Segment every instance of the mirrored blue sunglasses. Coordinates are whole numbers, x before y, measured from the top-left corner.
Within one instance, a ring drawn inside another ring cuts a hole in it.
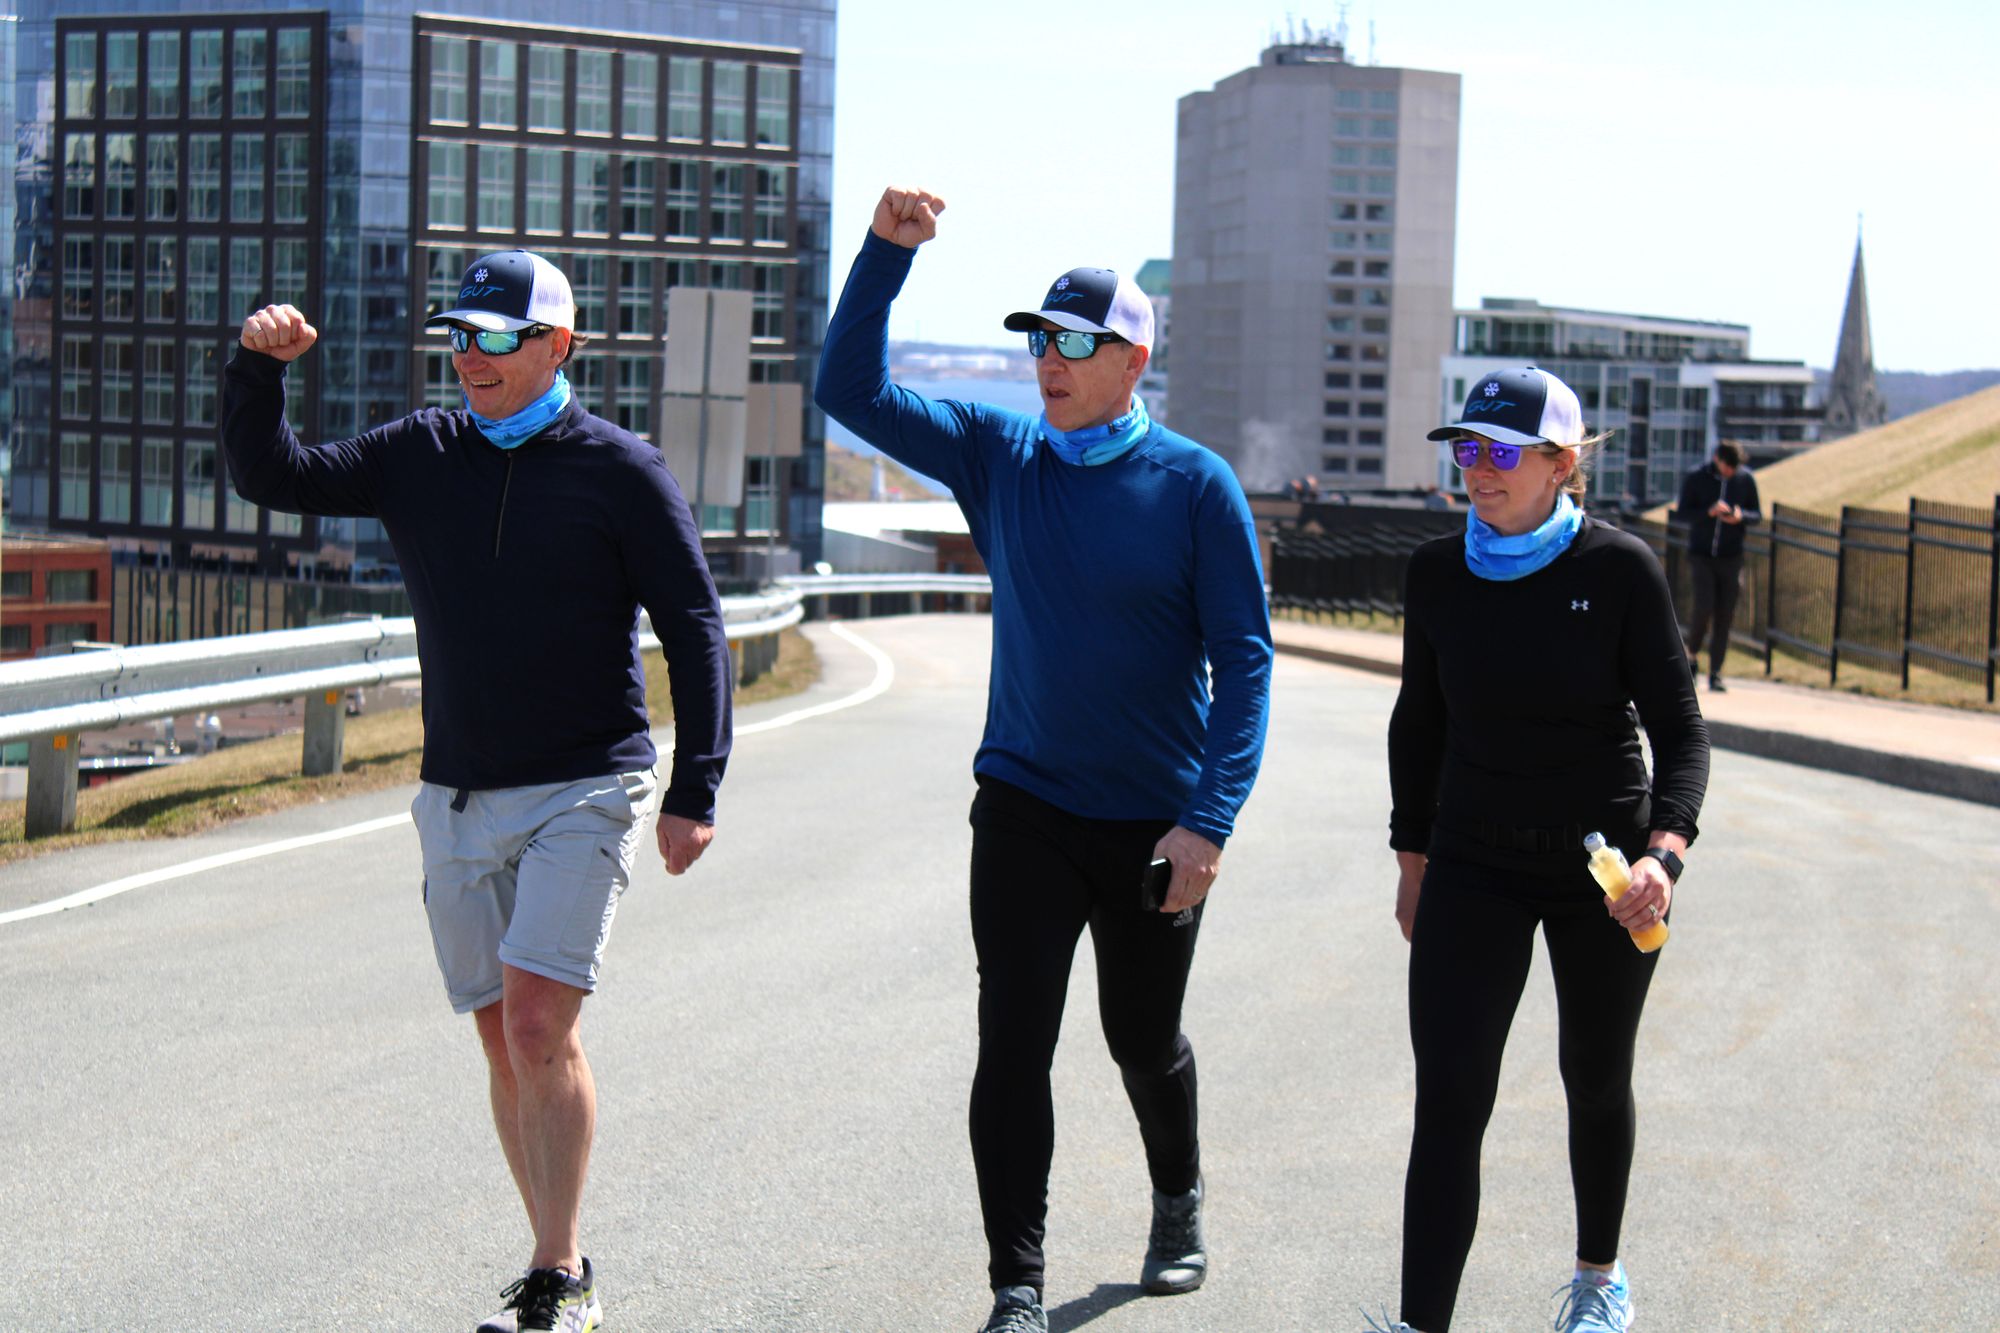
[[[471,330],[454,324],[449,329],[450,344],[454,352],[464,353],[476,344],[480,351],[488,355],[506,355],[517,351],[524,340],[541,336],[551,332],[550,326],[532,325],[524,329],[503,331]]]
[[[1124,341],[1116,334],[1066,330],[1051,332],[1044,330],[1032,330],[1027,333],[1030,354],[1037,359],[1043,358],[1052,339],[1061,357],[1068,360],[1080,360],[1090,358],[1099,346]]]

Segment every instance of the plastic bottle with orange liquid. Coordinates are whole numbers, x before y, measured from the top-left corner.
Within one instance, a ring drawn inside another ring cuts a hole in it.
[[[1591,874],[1610,898],[1617,900],[1630,888],[1632,880],[1630,866],[1621,850],[1607,842],[1600,832],[1591,832],[1584,837],[1583,845],[1590,858],[1589,867]],[[1666,942],[1669,936],[1669,927],[1663,919],[1630,933],[1634,946],[1642,952],[1653,952]]]

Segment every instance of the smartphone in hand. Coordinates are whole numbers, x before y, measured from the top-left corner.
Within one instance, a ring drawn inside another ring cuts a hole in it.
[[[1160,911],[1164,906],[1172,877],[1172,863],[1163,857],[1151,861],[1142,878],[1140,889],[1140,909],[1146,911]]]

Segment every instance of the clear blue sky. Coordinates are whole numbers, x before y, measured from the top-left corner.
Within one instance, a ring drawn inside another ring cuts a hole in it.
[[[1463,75],[1456,293],[1460,306],[1495,294],[1591,308],[1749,323],[1754,355],[1832,364],[1859,214],[1865,214],[1865,252],[1878,368],[1933,371],[2000,366],[2000,9],[1995,0],[1912,0],[1899,4],[1700,0],[1624,5],[1595,0],[1440,1],[1348,6],[1350,56],[1367,62],[1372,17],[1377,62]],[[839,2],[833,247],[835,292],[884,184],[924,184],[946,197],[949,211],[892,317],[892,337],[987,345],[1008,341],[999,316],[1038,297],[1057,273],[1081,263],[1134,271],[1146,258],[1171,254],[1176,100],[1253,63],[1286,12],[1200,0],[1072,0],[1067,4]],[[1331,27],[1340,7],[1328,4],[1298,19]]]

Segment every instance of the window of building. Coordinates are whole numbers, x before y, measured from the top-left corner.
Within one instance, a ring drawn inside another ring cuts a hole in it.
[[[229,532],[250,534],[258,531],[258,506],[237,496],[232,488],[225,488],[224,529]]]
[[[449,409],[460,408],[463,404],[463,396],[448,354],[441,352],[425,353],[425,405]],[[573,383],[574,374],[568,374]]]
[[[1326,417],[1343,418],[1352,416],[1352,405],[1346,400],[1326,400],[1323,405],[1323,413]]]
[[[230,221],[238,223],[260,223],[265,218],[265,173],[266,141],[262,134],[232,134],[230,145]]]
[[[61,312],[66,319],[89,320],[95,314],[95,279],[97,271],[95,242],[91,237],[65,236],[62,247]]]
[[[1382,390],[1385,386],[1385,376],[1378,373],[1363,373],[1360,378],[1360,387],[1365,390]],[[1462,389],[1458,395],[1462,400],[1463,394]]]
[[[145,241],[145,275],[144,318],[150,322],[174,322],[179,316],[180,290],[178,267],[178,241],[171,237],[148,237]]]
[[[94,119],[97,114],[97,35],[93,32],[75,32],[66,34],[64,42],[64,114],[69,118]]]
[[[104,83],[104,114],[108,119],[136,119],[139,110],[138,51],[138,33],[130,31],[106,33]]]
[[[1348,230],[1336,230],[1330,233],[1329,244],[1331,249],[1338,251],[1353,250],[1359,247],[1360,239],[1359,233]]]
[[[1360,166],[1362,158],[1362,151],[1360,147],[1355,145],[1339,144],[1333,148],[1333,161],[1336,166]]]
[[[12,600],[25,600],[32,596],[32,574],[26,570],[0,570],[0,597]]]
[[[562,230],[562,214],[564,155],[559,150],[530,148],[526,152],[526,231],[539,234],[560,234]],[[451,276],[455,282],[460,271],[454,271]]]
[[[65,135],[63,166],[64,217],[76,220],[87,220],[95,217],[97,192],[96,141],[94,134],[73,134]]]
[[[432,142],[428,147],[427,226],[435,230],[459,230],[465,227],[466,148],[465,144]]]
[[[1330,302],[1335,305],[1353,305],[1355,300],[1355,293],[1353,288],[1338,287],[1330,289]]]
[[[96,570],[81,569],[77,570],[49,570],[45,575],[46,603],[61,605],[90,603],[97,600]]]
[[[87,434],[65,432],[60,438],[57,504],[57,516],[66,519],[88,519],[90,515],[90,495],[92,468],[92,438]]]
[[[575,399],[585,410],[600,416],[608,416],[610,410],[606,397],[606,368],[612,358],[602,356],[586,356],[572,360],[566,369]]]
[[[528,128],[533,131],[562,132],[566,127],[563,111],[566,77],[566,52],[561,48],[537,44],[529,47],[528,74]]]
[[[239,323],[267,303],[263,278],[263,244],[260,238],[232,237],[229,241],[229,279],[230,323]]]
[[[1369,137],[1375,139],[1394,139],[1396,135],[1396,121],[1392,118],[1373,118],[1369,120],[1368,131]]]
[[[154,134],[146,136],[145,215],[148,221],[175,221],[179,215],[179,140],[175,134]]]
[[[1386,348],[1379,345],[1365,344],[1360,347],[1359,359],[1365,363],[1386,363]]]
[[[755,241],[760,244],[784,244],[787,239],[786,225],[791,169],[783,167],[757,167],[755,173],[757,185]]]
[[[655,235],[655,199],[657,183],[657,162],[654,158],[625,157],[620,166],[620,233],[629,237],[650,238]]]
[[[1383,443],[1383,433],[1379,430],[1365,429],[1358,432],[1358,444],[1363,447],[1380,447]]]
[[[1338,109],[1361,109],[1364,104],[1364,95],[1361,89],[1338,89],[1335,94],[1335,104]]]
[[[102,217],[112,221],[130,221],[137,216],[137,135],[129,133],[107,134],[104,139],[104,187]]]
[[[640,356],[617,356],[617,381],[614,408],[614,419],[619,426],[635,434],[645,435],[650,433],[651,423],[650,407],[652,399],[651,358]]]
[[[658,57],[650,53],[625,53],[622,58],[622,76],[620,134],[626,138],[651,140],[658,137]]]
[[[1329,276],[1338,277],[1352,276],[1355,271],[1355,261],[1346,259],[1332,261],[1329,270]]]
[[[106,337],[102,342],[100,353],[100,411],[102,419],[109,422],[124,422],[132,419],[134,391],[134,360],[132,339],[128,337]]]
[[[180,34],[175,31],[156,31],[147,35],[147,98],[146,113],[149,117],[170,119],[180,116]]]
[[[1324,387],[1331,389],[1345,389],[1351,387],[1352,377],[1350,372],[1338,371],[1340,372],[1326,372],[1324,376]]]
[[[303,118],[311,113],[311,30],[304,28],[280,28],[276,38],[276,115],[281,118]]]
[[[1350,361],[1354,358],[1352,345],[1343,343],[1339,344],[1329,343],[1326,347],[1326,359],[1331,362]]]
[[[1325,427],[1322,432],[1323,444],[1336,445],[1345,445],[1349,443],[1350,433],[1349,429],[1345,427]]]
[[[712,143],[738,145],[746,143],[747,121],[748,66],[744,62],[716,61],[713,66]]]
[[[1326,322],[1326,332],[1340,334],[1351,333],[1354,329],[1354,319],[1350,316],[1329,316]]]
[[[60,385],[60,411],[65,418],[88,419],[93,415],[95,394],[94,375],[96,361],[92,341],[88,336],[66,336],[62,338]]]
[[[182,527],[196,530],[212,530],[215,525],[215,500],[218,476],[216,465],[216,446],[213,442],[190,439],[184,442],[181,481]]]
[[[612,56],[609,51],[584,49],[576,52],[576,83],[574,113],[574,131],[583,135],[609,135],[611,131],[611,78]]]
[[[790,121],[791,73],[789,69],[771,66],[758,66],[756,72],[756,141],[759,147],[785,148],[791,145]]]
[[[187,215],[189,222],[220,222],[222,215],[222,139],[218,134],[189,135],[187,143],[188,154]]]
[[[434,35],[429,39],[431,63],[429,87],[429,114],[431,122],[452,125],[465,125],[469,118],[470,42],[463,38]]]
[[[669,58],[668,115],[668,138],[698,142],[702,137],[702,62],[695,58]]]
[[[98,519],[102,522],[129,523],[131,519],[132,497],[132,441],[117,437],[103,437],[99,447],[99,474]]]
[[[480,74],[479,91],[479,121],[483,127],[513,129],[518,128],[518,49],[514,43],[483,41],[479,45]]]
[[[172,526],[174,478],[174,446],[171,439],[146,438],[141,445],[140,523],[162,527]]]
[[[1331,175],[1329,189],[1334,194],[1351,194],[1360,192],[1360,179],[1357,174],[1349,172],[1338,172]]]
[[[752,337],[759,340],[782,341],[787,335],[784,316],[790,266],[760,263],[751,265],[752,291]]]
[[[1369,98],[1369,106],[1371,110],[1387,110],[1392,111],[1397,108],[1397,92],[1393,89],[1378,89],[1370,91]]]
[[[100,256],[102,267],[102,317],[108,320],[131,320],[136,312],[136,244],[133,237],[124,235],[102,237]]]
[[[1369,288],[1361,290],[1361,305],[1377,308],[1386,308],[1390,304],[1387,292],[1380,288]]]
[[[620,259],[619,264],[619,308],[618,332],[630,336],[651,336],[654,331],[653,260],[647,259]]]
[[[1378,401],[1363,401],[1357,405],[1357,416],[1364,418],[1374,418],[1379,419],[1384,416],[1384,404]]]
[[[745,168],[739,164],[714,164],[711,168],[709,238],[713,241],[728,241],[741,242],[744,238],[744,200]]]
[[[1378,146],[1370,146],[1366,153],[1368,165],[1394,167],[1396,159],[1395,150],[1392,146]]]
[[[1365,276],[1373,278],[1387,278],[1390,274],[1390,261],[1367,261],[1364,265],[1363,272]]]
[[[199,30],[189,34],[188,114],[200,118],[214,118],[222,115],[224,34],[219,30]]]
[[[1322,460],[1322,471],[1337,474],[1347,473],[1349,469],[1349,460],[1344,456],[1333,454],[1324,454]]]
[[[1363,117],[1342,115],[1335,118],[1334,132],[1337,136],[1357,138],[1362,136]]]
[[[1394,191],[1394,176],[1387,174],[1371,174],[1366,177],[1366,192],[1370,194],[1379,194],[1392,195]]]
[[[483,231],[511,232],[515,225],[515,150],[511,148],[482,145],[477,150],[478,187],[477,196],[477,227]]]
[[[234,33],[232,65],[232,114],[239,118],[263,118],[266,113],[267,69],[267,35],[263,30],[239,29]]]
[[[280,238],[272,241],[272,288],[277,300],[304,309],[313,309],[313,295],[309,289],[308,246],[304,239]],[[288,399],[297,396],[303,386],[301,381],[292,383]]]
[[[1369,251],[1384,252],[1393,250],[1393,233],[1372,231],[1365,234],[1365,246]]]
[[[1333,205],[1333,215],[1336,220],[1347,221],[1358,220],[1360,213],[1360,206],[1352,202],[1338,202]]]
[[[217,422],[216,410],[218,389],[219,353],[218,344],[210,340],[189,340],[183,347],[183,421],[191,428],[216,426]],[[212,524],[212,516],[203,526]]]
[[[175,402],[177,382],[177,345],[170,341],[155,339],[145,343],[143,355],[143,386],[141,402],[141,419],[148,424],[172,424],[176,421]]]
[[[609,327],[606,312],[609,260],[603,255],[571,255],[567,273],[571,280],[576,312],[576,332],[593,335],[605,333]]]
[[[211,324],[220,320],[220,237],[188,237],[186,244],[185,294],[186,318],[190,324]]]
[[[604,152],[581,152],[574,155],[572,230],[577,235],[607,235],[609,229],[610,157]]]
[[[664,232],[668,240],[691,240],[700,238],[700,191],[699,164],[691,161],[669,161],[666,167]]]
[[[1383,470],[1382,459],[1373,457],[1365,457],[1354,460],[1355,473],[1367,475],[1380,475]]]
[[[465,250],[446,248],[429,250],[427,254],[425,317],[431,317],[456,304],[456,296],[469,256]]]
[[[309,171],[308,137],[303,134],[281,134],[274,137],[275,156],[273,190],[273,220],[281,225],[307,222]]]
[[[1389,205],[1381,204],[1369,204],[1366,208],[1366,220],[1372,222],[1382,222],[1393,221],[1393,210]]]

